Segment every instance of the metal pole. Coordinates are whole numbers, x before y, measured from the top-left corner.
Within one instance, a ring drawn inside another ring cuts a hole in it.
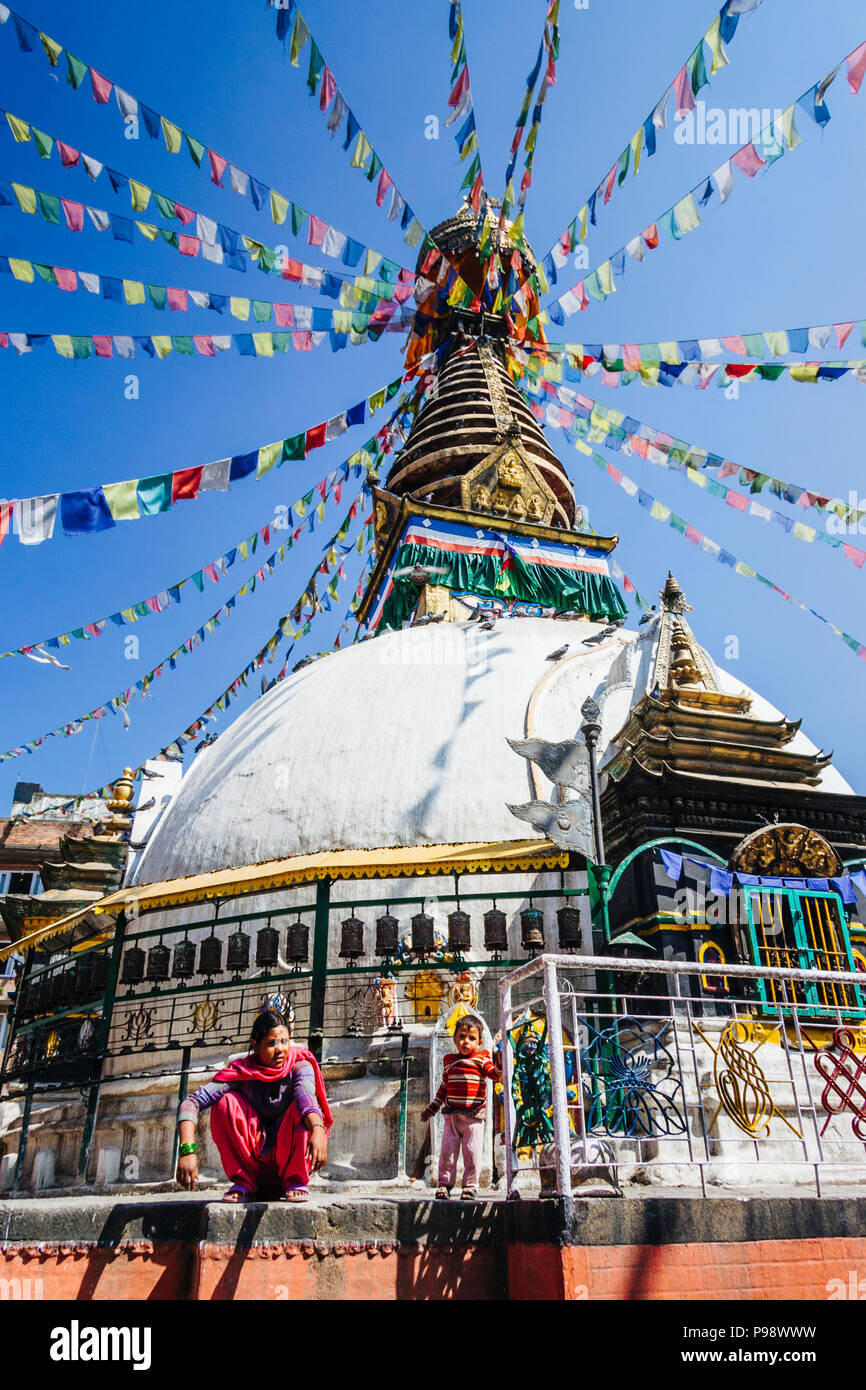
[[[181,1070],[178,1091],[178,1108],[186,1097],[188,1088],[188,1082],[191,1057],[191,1049],[188,1045],[182,1049]],[[173,1178],[177,1169],[180,1142],[178,1127],[175,1123],[172,1155],[171,1162],[170,1177]]]
[[[327,962],[331,879],[325,877],[317,882],[315,911],[309,1034],[307,1044],[321,1065],[324,1030],[325,996],[327,977]]]
[[[407,1178],[406,1160],[407,1134],[408,1083],[409,1075],[409,1034],[404,1028],[401,1034],[400,1087],[400,1100],[398,1138],[398,1178]]]
[[[19,1189],[22,1182],[26,1148],[35,1082],[32,1075],[28,1081],[26,1098],[22,1118],[19,1144],[13,1180],[13,1190]]]
[[[102,1016],[100,1020],[96,1052],[95,1077],[90,1087],[78,1159],[77,1180],[80,1184],[86,1182],[95,1131],[104,1058],[109,1036],[125,930],[125,914],[122,910],[118,915],[111,950],[108,974],[102,1004]]]
[[[570,1201],[572,1196],[569,1130],[561,1012],[555,963],[545,957],[543,991],[547,1020],[548,1048],[553,1104],[554,1138],[556,1153],[556,1178],[558,1195]]]
[[[512,1144],[514,1125],[512,1085],[513,1066],[509,1038],[509,1033],[512,1003],[512,990],[510,984],[500,984],[500,1032],[502,1051],[503,1089],[503,1138],[505,1151],[506,1197],[511,1195],[515,1175],[514,1154]]]

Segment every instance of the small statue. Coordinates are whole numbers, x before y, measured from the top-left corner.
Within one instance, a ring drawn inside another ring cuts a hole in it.
[[[389,1028],[396,1027],[398,1021],[397,1004],[397,984],[394,978],[386,976],[376,977],[375,983],[379,1016],[379,1026]]]

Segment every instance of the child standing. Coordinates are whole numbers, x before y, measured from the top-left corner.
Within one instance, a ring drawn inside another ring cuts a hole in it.
[[[447,1054],[443,1060],[443,1078],[435,1096],[421,1116],[427,1120],[444,1105],[444,1130],[439,1158],[437,1199],[448,1199],[456,1178],[457,1161],[461,1150],[463,1157],[463,1187],[460,1199],[471,1200],[475,1198],[483,1141],[487,1079],[500,1080],[501,1070],[492,1062],[489,1052],[483,1049],[483,1024],[475,1015],[465,1014],[456,1024],[453,1037],[457,1052]]]

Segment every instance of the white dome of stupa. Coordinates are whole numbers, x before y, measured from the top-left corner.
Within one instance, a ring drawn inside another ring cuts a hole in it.
[[[578,736],[581,703],[592,694],[602,712],[601,764],[634,703],[648,690],[658,619],[634,633],[621,629],[598,646],[582,645],[605,624],[528,617],[501,620],[487,633],[474,622],[435,624],[386,633],[314,662],[270,690],[197,757],[135,866],[132,882],[145,883],[315,852],[525,839],[538,833],[507,809],[538,796],[551,800],[552,786],[505,741],[533,737],[556,741]],[[751,695],[753,717],[777,721],[781,713],[707,658],[722,692]],[[823,769],[818,790],[848,794],[852,789],[831,765]],[[789,745],[790,752],[815,753],[815,747],[800,730]],[[556,662],[547,659],[567,643],[568,651]]]

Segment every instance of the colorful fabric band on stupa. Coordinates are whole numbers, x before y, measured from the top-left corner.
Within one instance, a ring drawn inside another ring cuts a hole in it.
[[[577,545],[514,535],[441,521],[433,523],[429,518],[422,522],[410,521],[401,538],[393,565],[374,603],[368,623],[370,630],[388,626],[400,628],[417,604],[417,587],[401,578],[416,567],[428,567],[435,572],[434,583],[452,590],[466,591],[483,596],[513,599],[563,611],[579,611],[594,619],[623,617],[628,610],[610,576],[608,558],[601,552]]]

